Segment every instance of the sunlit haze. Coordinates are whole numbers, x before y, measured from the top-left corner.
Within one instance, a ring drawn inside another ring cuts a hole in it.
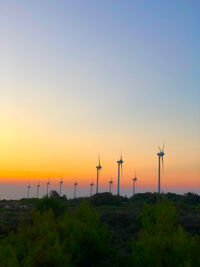
[[[116,193],[117,179],[117,161],[123,156],[123,174],[121,178],[121,194],[130,196],[132,192],[132,178],[137,175],[137,192],[157,191],[158,175],[158,145],[165,143],[164,167],[161,183],[162,191],[182,193],[190,191],[200,193],[200,55],[199,51],[200,43],[200,1],[153,1],[75,0],[63,1],[8,1],[0,2],[1,15],[0,20],[0,76],[0,199],[21,198],[26,196],[27,184],[31,185],[30,196],[35,196],[37,182],[41,184],[41,196],[46,193],[46,181],[50,180],[50,190],[59,190],[59,180],[63,177],[63,193],[72,198],[74,180],[78,181],[77,196],[89,196],[89,184],[93,181],[96,187],[96,169],[99,153],[102,167],[100,174],[99,187],[100,192],[108,191],[109,181],[113,177],[113,193]]]

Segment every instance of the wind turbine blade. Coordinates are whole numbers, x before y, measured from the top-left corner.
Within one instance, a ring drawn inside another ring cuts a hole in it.
[[[162,151],[159,145],[158,147],[161,153],[161,151]]]
[[[163,147],[162,151],[164,152],[165,144],[165,142],[163,142]]]

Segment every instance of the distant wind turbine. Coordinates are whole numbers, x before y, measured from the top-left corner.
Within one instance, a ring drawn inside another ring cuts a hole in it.
[[[38,182],[37,187],[37,199],[39,196],[39,192],[40,184]]]
[[[30,186],[31,188],[30,183],[27,187],[27,198],[29,198]]]
[[[112,193],[112,189],[113,181],[111,177],[111,180],[109,182],[109,192]]]
[[[63,181],[61,177],[60,184],[60,198],[62,195],[62,189]]]
[[[49,187],[50,183],[48,179],[47,185],[47,189],[46,187],[47,191],[46,194],[48,198]]]
[[[74,198],[76,198],[77,185],[78,185],[77,181],[75,181],[74,186]]]
[[[159,151],[157,154],[158,158],[158,193],[162,192],[161,191],[161,177],[160,173],[161,167],[161,159],[162,161],[162,169],[163,167],[163,158],[165,154],[164,151],[164,144],[162,150],[158,145]]]
[[[118,167],[118,180],[117,191],[117,195],[121,194],[120,193],[120,176],[122,172],[122,163],[123,165],[122,154],[120,160],[117,161]]]
[[[93,184],[93,180],[91,184],[90,182],[90,196],[92,196],[94,183]]]
[[[135,194],[136,190],[136,185],[137,179],[136,174],[135,172],[135,177],[133,179],[133,196]]]
[[[99,161],[99,165],[97,167],[96,165],[97,173],[97,178],[96,189],[96,193],[98,193],[99,187],[98,189],[99,177],[99,172],[102,168],[101,164],[100,163],[100,156],[98,157]]]

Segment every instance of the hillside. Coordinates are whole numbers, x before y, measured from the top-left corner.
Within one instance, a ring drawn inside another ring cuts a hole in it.
[[[17,232],[20,224],[29,225],[33,222],[33,212],[36,210],[45,213],[51,208],[56,218],[62,217],[64,213],[75,212],[85,200],[92,206],[97,214],[98,214],[101,224],[106,224],[112,240],[112,248],[121,255],[129,255],[131,250],[129,244],[131,240],[137,240],[141,229],[140,214],[143,212],[146,205],[150,205],[154,206],[164,199],[170,202],[176,209],[177,217],[175,224],[183,227],[184,231],[192,236],[200,235],[200,196],[192,193],[190,193],[183,195],[171,194],[173,193],[163,194],[152,193],[136,194],[130,198],[115,196],[109,193],[102,193],[96,194],[89,198],[68,199],[65,197],[59,198],[58,193],[52,190],[50,198],[36,199],[6,200],[0,200],[0,234],[2,242],[12,231]]]

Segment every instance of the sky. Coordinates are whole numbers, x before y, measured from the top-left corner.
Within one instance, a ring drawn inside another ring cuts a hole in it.
[[[68,197],[72,197],[74,180],[78,182],[77,196],[89,195],[89,185],[93,179],[96,185],[96,167],[98,163],[98,152],[101,158],[102,170],[100,176],[100,192],[108,191],[108,181],[113,178],[113,193],[116,193],[117,177],[117,161],[122,153],[124,162],[121,180],[121,194],[130,196],[132,192],[132,179],[136,172],[138,179],[136,192],[157,191],[158,169],[157,146],[165,144],[164,169],[161,179],[161,191],[183,193],[190,191],[200,193],[200,52],[200,2],[196,0],[142,1],[114,0],[20,1],[5,0],[0,2],[0,165],[0,199],[20,198],[26,196],[27,184],[31,185],[30,196],[36,196],[36,183],[41,182],[41,197],[46,191],[46,181],[50,180],[50,189],[58,190],[60,177],[64,178],[63,191]]]

